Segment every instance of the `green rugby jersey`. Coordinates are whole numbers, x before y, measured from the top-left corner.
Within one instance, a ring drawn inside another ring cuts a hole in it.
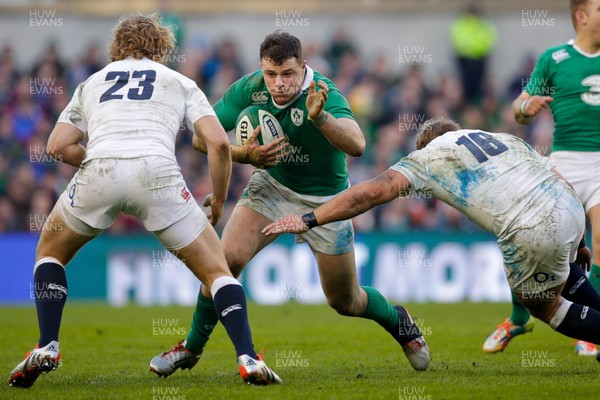
[[[539,58],[529,81],[524,90],[531,95],[551,96],[555,100],[549,104],[555,123],[555,128],[553,142],[553,151],[600,151],[600,53],[593,56],[582,53],[570,43],[547,49]]]
[[[306,103],[310,81],[323,80],[329,87],[329,94],[324,109],[336,118],[354,118],[347,101],[334,83],[319,73],[307,67],[306,77],[301,89],[301,94],[292,102],[284,106],[276,105],[269,94],[260,70],[245,76],[234,83],[214,106],[214,110],[226,131],[234,129],[237,118],[241,111],[250,106],[257,105],[273,115],[279,122],[290,144],[289,154],[282,156],[279,163],[266,171],[277,181],[292,190],[301,194],[321,196],[337,194],[348,187],[348,172],[345,153],[332,145],[325,136],[308,118]]]

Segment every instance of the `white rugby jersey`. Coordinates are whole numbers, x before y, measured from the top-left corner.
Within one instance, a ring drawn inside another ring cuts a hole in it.
[[[551,165],[547,157],[543,157],[522,140],[510,134],[488,132],[473,130],[461,130],[453,132],[448,132],[430,142],[425,148],[413,152],[389,168],[405,175],[411,182],[411,191],[430,191],[433,196],[447,203],[462,212],[474,222],[501,237],[514,228],[527,228],[535,226],[547,216],[554,206],[556,200],[568,186],[550,171]]]
[[[145,58],[138,60],[128,57],[127,59],[110,63],[105,68],[91,76],[77,87],[72,99],[57,121],[74,125],[89,136],[85,161],[98,158],[134,158],[151,155],[159,155],[175,160],[175,139],[184,121],[190,130],[194,131],[194,123],[202,117],[215,114],[205,95],[193,81],[161,64]]]

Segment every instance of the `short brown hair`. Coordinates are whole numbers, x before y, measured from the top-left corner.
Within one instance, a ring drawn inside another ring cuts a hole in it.
[[[303,54],[300,40],[294,36],[286,32],[277,31],[266,36],[260,46],[260,60],[266,59],[271,61],[274,65],[280,65],[287,60],[291,58],[296,58],[301,65],[303,58]]]
[[[570,0],[569,2],[570,7],[570,11],[572,22],[574,28],[577,29],[576,11],[581,10],[583,10],[587,4],[589,0]]]
[[[419,130],[417,134],[416,148],[419,150],[423,148],[433,140],[449,131],[456,131],[461,129],[459,124],[451,119],[446,117],[437,117],[425,121]]]
[[[109,46],[109,56],[112,61],[119,61],[131,56],[136,59],[140,59],[146,57],[157,62],[163,62],[167,55],[171,53],[175,47],[175,41],[173,33],[170,28],[162,25],[160,20],[158,14],[144,15],[140,13],[134,13],[120,18],[119,22],[113,31],[114,35],[113,41]]]

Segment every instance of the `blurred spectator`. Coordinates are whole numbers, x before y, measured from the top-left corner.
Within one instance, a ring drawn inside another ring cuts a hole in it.
[[[60,58],[55,42],[50,42],[45,50],[42,55],[40,59],[33,69],[32,75],[35,76],[39,75],[39,70],[43,64],[51,64],[54,68],[55,74],[54,76],[58,79],[64,78],[65,74],[65,67],[63,62]]]
[[[12,47],[8,44],[3,47],[3,48],[0,54],[0,112],[4,106],[8,104],[12,97],[14,86],[18,78],[18,75],[14,64]]]
[[[37,131],[39,126],[42,122],[44,115],[43,109],[39,102],[34,101],[36,96],[32,96],[31,91],[33,87],[29,77],[23,76],[16,83],[12,101],[7,105],[4,116],[9,119],[14,138],[26,146],[28,142]]]
[[[230,84],[239,78],[243,76],[244,72],[235,41],[229,37],[223,40],[214,48],[211,56],[201,67],[199,74],[201,77],[199,81],[205,83],[201,87],[206,93],[208,97],[217,100],[211,91],[218,88],[222,91],[222,82],[218,87],[214,80],[231,80]]]
[[[75,87],[80,82],[84,82],[90,76],[103,68],[103,57],[97,44],[94,43],[88,46],[83,57],[72,66],[68,74],[68,82],[71,87]]]
[[[496,31],[493,25],[485,20],[482,16],[479,7],[476,3],[472,3],[464,14],[460,16],[453,24],[451,30],[451,39],[457,62],[466,102],[474,103],[477,102],[482,98],[482,85],[487,69],[487,60],[496,42]]]
[[[184,37],[184,26],[183,21],[181,17],[178,13],[174,11],[174,0],[157,0],[157,6],[158,12],[161,18],[162,23],[166,26],[170,26],[173,32],[176,44],[176,49],[175,51],[183,45]]]
[[[353,54],[357,54],[357,48],[352,40],[346,26],[341,26],[337,28],[329,45],[327,55],[333,72],[337,71],[339,68],[340,61],[342,57],[349,53]]]
[[[331,67],[328,61],[324,56],[322,51],[321,51],[318,43],[310,42],[303,46],[303,52],[304,57],[307,61],[307,63],[310,67],[324,75],[327,76],[331,74]]]
[[[508,90],[506,95],[508,99],[514,99],[518,97],[523,91],[528,82],[532,72],[535,65],[536,59],[532,54],[528,54],[524,57],[521,70],[519,71],[509,85]]]

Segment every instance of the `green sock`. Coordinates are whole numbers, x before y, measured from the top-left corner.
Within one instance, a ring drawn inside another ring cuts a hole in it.
[[[530,314],[526,308],[522,305],[514,294],[510,294],[512,295],[512,312],[510,317],[510,321],[515,325],[525,325],[530,318]]]
[[[600,266],[593,264],[588,278],[593,287],[597,290],[596,291],[600,292]]]
[[[367,306],[363,314],[358,317],[374,320],[375,321],[387,330],[394,330],[398,324],[398,312],[392,305],[387,302],[383,295],[374,288],[366,286],[361,286],[367,294]]]
[[[202,295],[201,291],[199,291],[197,303],[192,322],[191,329],[186,338],[187,342],[185,348],[196,354],[200,354],[209,339],[211,333],[218,322],[218,317],[216,313],[213,300]]]

